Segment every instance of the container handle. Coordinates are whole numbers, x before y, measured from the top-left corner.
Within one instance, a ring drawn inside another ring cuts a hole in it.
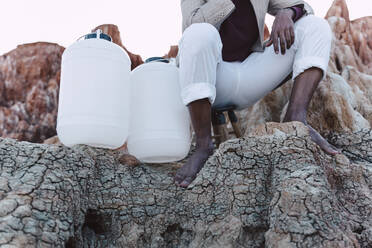
[[[80,41],[83,38],[88,39],[92,38],[101,39],[108,40],[106,41],[112,42],[112,37],[110,35],[103,33],[101,29],[97,29],[96,32],[91,33],[80,36],[76,41]]]
[[[168,63],[170,62],[169,59],[168,59],[161,57],[151,57],[147,59],[146,58],[145,63],[159,62]]]

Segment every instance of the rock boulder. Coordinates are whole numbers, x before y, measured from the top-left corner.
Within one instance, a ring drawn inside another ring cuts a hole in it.
[[[207,163],[191,186],[187,190],[176,187],[173,182],[174,168],[166,165],[146,165],[132,166],[121,164],[116,152],[82,146],[71,149],[65,147],[34,144],[0,139],[0,244],[9,247],[212,247],[366,247],[372,247],[372,162],[372,133],[367,130],[352,134],[336,135],[332,138],[348,157],[341,155],[331,157],[323,153],[311,140],[307,133],[307,128],[300,123],[269,123],[258,128],[253,135],[223,143]]]
[[[60,75],[61,58],[64,48],[56,44],[40,42],[19,46],[14,50],[0,57],[0,137],[6,137],[34,142],[41,142],[45,139],[55,135],[57,109]]]

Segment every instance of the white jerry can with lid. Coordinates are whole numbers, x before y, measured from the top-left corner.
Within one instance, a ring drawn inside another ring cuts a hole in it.
[[[123,145],[127,139],[129,128],[130,104],[130,74],[131,62],[127,53],[119,46],[111,42],[111,37],[99,31],[86,35],[83,40],[79,40],[66,49],[62,56],[62,62],[58,112],[57,123],[57,133],[60,140],[65,146],[72,146],[78,144],[84,144],[96,147],[115,149]]]
[[[128,140],[128,151],[142,162],[151,163],[162,163],[178,161],[186,157],[190,149],[191,140],[190,119],[187,107],[183,103],[181,99],[181,91],[179,83],[179,71],[175,64],[164,59],[160,58],[149,58],[146,63],[136,68],[131,74],[132,92],[132,97],[131,106],[132,110],[129,135]]]

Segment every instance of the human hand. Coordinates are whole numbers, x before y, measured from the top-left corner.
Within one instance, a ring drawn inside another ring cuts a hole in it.
[[[138,66],[144,63],[141,56],[139,55],[134,54],[132,53],[128,53],[129,56],[131,61],[131,70],[133,70]]]
[[[166,58],[168,59],[172,58],[176,58],[178,53],[179,48],[177,47],[179,46],[171,46],[169,51],[168,54],[167,54],[162,58]]]
[[[279,52],[279,46],[278,37],[280,40],[280,46],[281,52],[284,56],[286,49],[290,49],[290,48],[293,44],[295,39],[294,28],[294,23],[292,19],[292,18],[294,14],[293,10],[289,9],[281,9],[277,14],[273,23],[271,35],[269,41],[266,45],[266,47],[271,46],[273,43],[275,52],[277,55]]]

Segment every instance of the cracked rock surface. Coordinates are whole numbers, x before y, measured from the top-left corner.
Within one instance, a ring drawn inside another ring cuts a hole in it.
[[[224,142],[209,160],[189,189],[178,188],[172,183],[176,167],[169,165],[148,165],[131,166],[120,164],[117,152],[81,146],[70,148],[54,145],[33,144],[0,138],[0,247],[212,247],[372,247],[372,131],[366,130],[351,134],[334,135],[329,139],[342,150],[345,155],[327,156],[311,140],[305,127],[300,123],[269,123],[261,126],[249,136]]]

